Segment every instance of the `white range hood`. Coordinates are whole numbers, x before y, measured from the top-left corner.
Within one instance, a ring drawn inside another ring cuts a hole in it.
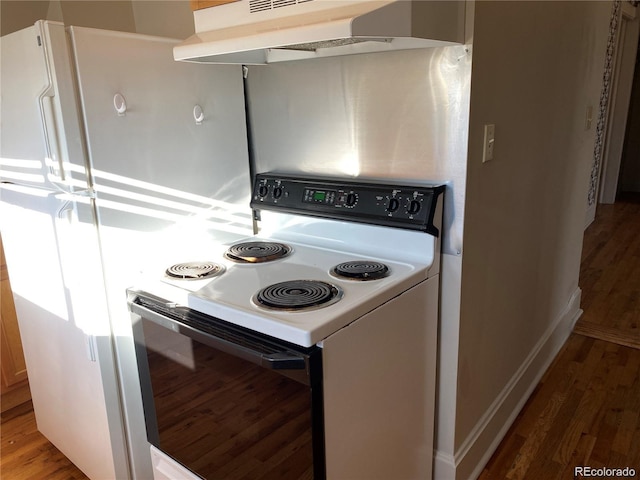
[[[464,1],[392,0],[239,0],[231,3],[195,11],[194,16],[196,34],[174,48],[175,60],[216,63],[264,64],[273,62],[362,53],[421,48],[464,43]]]

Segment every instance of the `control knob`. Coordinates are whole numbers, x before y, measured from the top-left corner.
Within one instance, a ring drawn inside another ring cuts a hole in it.
[[[392,213],[398,210],[400,206],[400,201],[396,198],[391,198],[388,203],[386,210],[391,213]]]
[[[264,198],[268,193],[268,187],[266,184],[262,184],[261,186],[260,184],[258,191],[258,195],[262,198]]]
[[[412,200],[409,204],[408,209],[408,213],[412,215],[413,215],[419,212],[421,208],[421,203],[417,200]]]
[[[277,187],[275,187],[273,191],[273,197],[274,199],[278,199],[282,196],[283,190],[283,188],[279,186]]]
[[[346,205],[350,207],[353,207],[356,203],[358,198],[356,194],[352,192],[353,193],[349,193],[346,198]]]

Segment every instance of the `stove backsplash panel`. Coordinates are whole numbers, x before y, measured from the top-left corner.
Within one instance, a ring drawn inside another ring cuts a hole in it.
[[[250,124],[252,133],[253,171],[404,180],[413,182],[428,181],[449,182],[445,199],[443,253],[459,254],[461,248],[463,209],[463,193],[465,188],[471,64],[471,47],[454,46],[419,50],[369,54],[249,67],[247,85]]]

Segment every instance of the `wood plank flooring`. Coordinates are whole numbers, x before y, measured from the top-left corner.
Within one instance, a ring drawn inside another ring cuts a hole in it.
[[[574,479],[576,466],[619,468],[632,467],[640,476],[640,342],[638,327],[640,320],[640,195],[622,197],[615,205],[599,205],[596,221],[587,229],[584,241],[580,278],[583,314],[566,344],[548,370],[480,476],[480,480],[498,479],[533,480]]]
[[[640,345],[638,341],[638,326],[640,316],[640,196],[625,199],[611,206],[599,206],[596,222],[590,226],[585,235],[580,282],[583,291],[582,306],[585,312],[575,330],[547,372],[482,473],[479,479],[541,480],[574,479],[574,466],[605,467],[633,467],[640,475]],[[0,473],[1,480],[38,479],[87,479],[84,475],[74,466],[36,430],[30,402],[3,413],[1,418]]]
[[[621,468],[633,466],[640,474],[640,350],[580,335],[573,334],[540,383],[480,476],[480,480],[499,479],[528,479],[537,480],[574,479],[574,468],[578,466]]]
[[[0,479],[8,480],[86,480],[86,476],[44,437],[37,429],[31,400],[1,414],[0,437]]]
[[[580,278],[580,286],[582,290],[582,306],[584,313],[577,323],[574,332],[640,349],[640,270],[640,194],[628,194],[612,205],[599,205],[596,220],[587,230],[584,241]]]

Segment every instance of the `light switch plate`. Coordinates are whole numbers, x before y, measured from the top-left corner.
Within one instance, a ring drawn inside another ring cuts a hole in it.
[[[484,127],[484,136],[483,159],[483,163],[492,160],[494,157],[495,133],[495,124],[486,124]]]

